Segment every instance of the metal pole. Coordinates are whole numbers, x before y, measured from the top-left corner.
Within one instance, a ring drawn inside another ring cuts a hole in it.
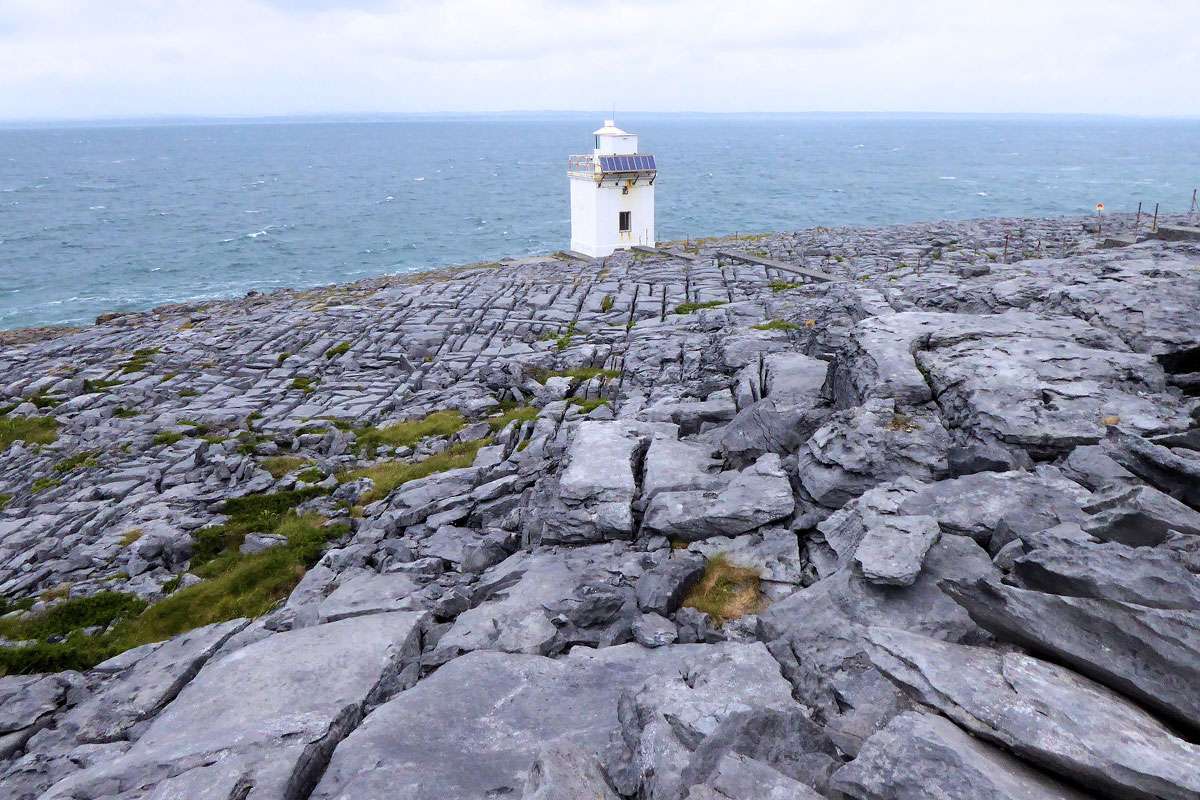
[[[1157,233],[1157,219],[1159,207],[1159,203],[1156,203],[1155,208],[1152,225],[1152,232]]]
[[[1004,253],[1002,263],[1007,264],[1009,244],[1009,235],[1010,234],[1006,233],[1004,245]]]
[[[1136,242],[1138,230],[1140,226],[1140,218],[1142,211],[1142,202],[1139,201],[1137,212],[1135,219],[1134,238]]]

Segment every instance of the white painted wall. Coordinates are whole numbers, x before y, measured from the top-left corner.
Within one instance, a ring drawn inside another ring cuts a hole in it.
[[[637,135],[631,134],[612,135],[607,133],[596,136],[598,146],[594,152],[599,155],[628,155],[637,153],[638,141]]]
[[[627,249],[634,245],[655,246],[655,215],[654,186],[643,180],[630,187],[628,194],[623,194],[620,185],[613,186],[612,180],[599,187],[593,180],[573,178],[570,182],[571,188],[572,232],[571,249],[593,257],[607,256],[617,249]],[[622,234],[619,229],[619,214],[622,210],[631,212],[631,231]]]

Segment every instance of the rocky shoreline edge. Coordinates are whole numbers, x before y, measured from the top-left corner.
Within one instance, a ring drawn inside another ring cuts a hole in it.
[[[1200,240],[1138,237],[1133,216],[1110,216],[1101,230],[1081,219],[995,219],[697,240],[592,262],[547,256],[115,316],[76,331],[10,333],[0,349],[0,783],[12,798],[405,798],[758,800],[762,798],[1197,798],[1200,780]]]

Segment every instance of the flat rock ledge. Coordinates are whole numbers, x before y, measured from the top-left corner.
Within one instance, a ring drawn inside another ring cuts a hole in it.
[[[88,328],[0,335],[0,796],[17,800],[482,800],[885,800],[936,797],[952,800],[1196,800],[1200,784],[1200,243],[1134,236],[1132,218],[1112,216],[1103,241],[1080,219],[998,219],[865,229],[823,229],[688,242],[596,260],[533,258],[104,317]]]

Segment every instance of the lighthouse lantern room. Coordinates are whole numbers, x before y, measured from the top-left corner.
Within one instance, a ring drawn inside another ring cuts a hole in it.
[[[619,129],[612,120],[606,120],[604,126],[594,132],[594,149],[591,155],[570,155],[568,162],[571,205],[571,250],[593,257],[604,257],[619,249],[627,249],[635,245],[655,246],[654,186],[656,171],[654,155],[638,153],[638,136]]]

